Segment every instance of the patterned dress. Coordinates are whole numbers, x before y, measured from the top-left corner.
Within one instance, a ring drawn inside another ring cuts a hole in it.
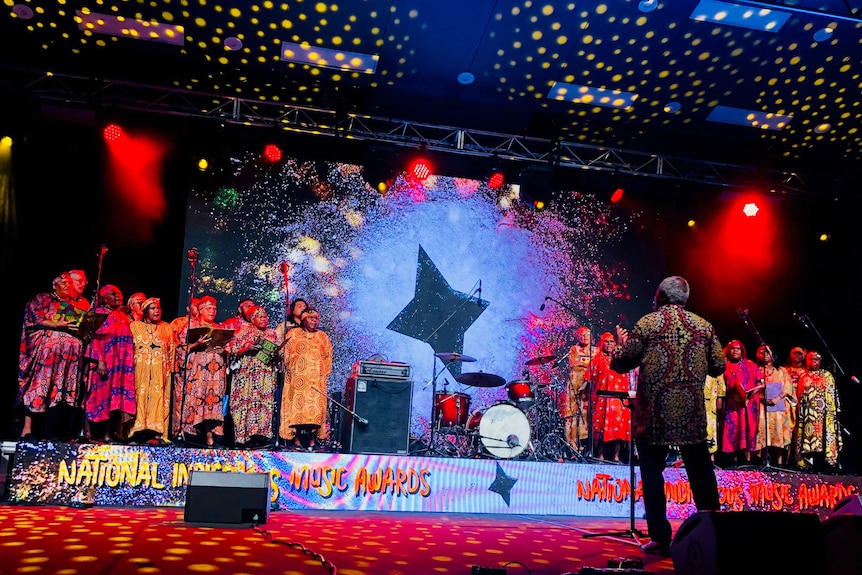
[[[84,406],[87,419],[93,422],[103,422],[108,420],[112,413],[122,413],[124,421],[130,420],[136,411],[134,360],[134,346],[129,316],[122,311],[99,306],[95,312],[108,314],[107,319],[96,331],[92,342],[88,349],[88,355],[97,362],[105,362],[108,371],[104,378],[100,376],[95,366],[88,370],[88,390]]]
[[[234,427],[235,441],[240,444],[247,443],[254,435],[269,439],[273,438],[273,420],[277,382],[277,367],[279,359],[275,354],[268,356],[251,348],[261,337],[276,345],[280,343],[275,330],[271,328],[261,330],[247,322],[236,333],[228,347],[231,354],[237,358],[239,366],[232,373],[230,397],[229,401]]]
[[[224,436],[224,400],[226,392],[226,364],[225,353],[204,349],[189,351],[185,363],[186,375],[178,405],[180,428],[184,435],[199,435],[210,431],[216,436]],[[186,357],[188,325],[180,334],[177,357]],[[218,324],[205,324],[194,319],[191,324],[192,328],[199,327],[220,328]]]
[[[745,450],[752,451],[757,450],[757,424],[762,394],[753,393],[750,398],[746,398],[746,392],[756,387],[756,381],[758,377],[758,367],[753,361],[743,358],[737,362],[728,361],[724,376],[727,390],[725,402],[725,410],[724,425],[722,435],[722,451],[728,453]]]
[[[725,398],[726,390],[724,376],[723,374],[716,377],[707,376],[704,387],[705,405],[707,416],[707,440],[710,453],[715,454],[718,450],[718,426],[717,403],[718,398]]]
[[[320,330],[309,332],[299,327],[288,332],[289,339],[284,348],[286,370],[281,404],[279,434],[282,438],[293,439],[296,431],[289,425],[302,424],[315,424],[320,425],[317,437],[323,440],[329,436],[326,428],[327,414],[327,379],[332,369],[332,344],[327,334]]]
[[[37,324],[41,321],[54,319],[62,302],[52,293],[41,293],[28,303],[25,309],[19,357],[18,376],[18,399],[30,413],[43,413],[48,409],[61,404],[75,406],[77,401],[80,364],[83,352],[82,341],[67,331],[40,328]]]
[[[146,431],[152,431],[167,439],[170,411],[170,398],[172,374],[174,363],[174,334],[169,323],[163,321],[156,324],[133,320],[130,325],[135,348],[135,379],[137,412],[131,434]]]
[[[590,399],[588,395],[589,386],[587,376],[590,365],[590,346],[584,346],[575,345],[570,347],[569,356],[570,373],[563,413],[565,419],[566,435],[568,443],[573,446],[581,445],[588,436],[588,412]]]
[[[601,441],[606,442],[618,440],[629,441],[630,437],[631,423],[630,409],[623,405],[623,401],[617,398],[603,397],[596,397],[593,419],[593,426],[594,432]],[[591,369],[596,391],[608,391],[629,392],[629,377],[620,374],[610,368],[610,356],[600,352],[593,357]]]
[[[791,398],[788,402],[786,398],[776,402],[775,407],[767,407],[766,418],[766,425],[761,421],[758,427],[757,444],[759,448],[765,447],[767,437],[769,446],[785,449],[789,449],[793,440],[793,434],[796,423],[796,407],[797,401],[796,390],[789,372],[781,367],[767,366],[765,372],[767,389],[773,389],[778,394],[786,394]],[[766,426],[768,424],[768,434]]]
[[[808,456],[818,454],[823,455],[827,464],[833,467],[837,466],[842,439],[838,429],[838,417],[840,406],[835,391],[835,381],[833,376],[828,370],[820,369],[813,371],[808,371],[800,377],[799,382],[802,390],[799,399],[799,410],[795,453],[798,461]]]

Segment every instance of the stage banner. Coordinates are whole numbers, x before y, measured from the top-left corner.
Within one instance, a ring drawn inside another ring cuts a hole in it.
[[[279,451],[253,451],[39,442],[18,444],[13,458],[8,499],[16,503],[86,506],[183,506],[191,470],[269,473],[272,479],[272,509],[306,509],[587,516],[592,517],[629,517],[632,493],[636,518],[643,517],[642,493],[637,466],[633,488],[627,465],[544,462],[503,459],[470,459],[357,454],[332,454]],[[809,512],[825,516],[843,497],[859,493],[862,478],[854,476],[833,476],[796,473],[716,470],[723,509]],[[664,474],[669,517],[683,519],[696,512],[684,468],[669,467]]]

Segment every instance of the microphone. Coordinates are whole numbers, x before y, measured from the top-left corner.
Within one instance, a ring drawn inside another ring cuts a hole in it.
[[[852,382],[858,385],[860,385],[860,380],[854,375],[850,375],[852,376],[850,378]]]
[[[357,415],[356,418],[359,424],[365,426],[369,424],[369,421],[366,419],[362,417]]]
[[[104,244],[102,244],[100,250],[100,256],[104,256],[107,253],[108,249],[106,245]]]
[[[736,311],[739,316],[743,321],[743,322],[748,323],[748,313],[749,313],[747,309],[737,308]]]
[[[543,301],[543,302],[540,306],[540,311],[544,311],[545,307],[546,307],[546,303],[545,303],[548,299],[548,297],[546,297]]]
[[[191,263],[195,263],[197,261],[198,257],[198,249],[195,247],[192,248],[187,251],[187,257],[189,262]]]
[[[279,265],[279,269],[280,273],[285,274],[288,270],[288,266],[286,262],[282,261]]]
[[[506,439],[506,444],[507,442],[508,447],[512,448],[520,446],[520,442],[518,436],[514,434],[509,434]]]
[[[478,292],[477,305],[481,307],[482,286],[482,281],[480,278],[479,283]]]

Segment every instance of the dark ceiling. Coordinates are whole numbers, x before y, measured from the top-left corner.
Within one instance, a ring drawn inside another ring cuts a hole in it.
[[[4,113],[15,115],[14,106],[26,100],[89,109],[115,107],[176,116],[196,116],[241,124],[273,125],[288,130],[407,142],[481,151],[624,170],[661,172],[677,158],[716,163],[706,171],[737,165],[799,176],[802,191],[811,178],[844,178],[857,171],[862,153],[862,0],[798,0],[736,3],[748,7],[747,20],[773,9],[768,19],[790,17],[770,32],[692,19],[692,14],[705,9],[700,0],[496,0],[237,1],[109,0],[102,2],[22,0],[4,6],[2,29],[6,47],[2,54]],[[638,95],[627,109],[548,98],[556,81]],[[283,61],[284,43],[307,44],[311,58],[326,58],[336,66],[353,58],[348,52],[376,56],[376,71],[355,71]],[[727,124],[707,119],[719,106],[792,116],[785,124],[753,127]],[[475,81],[464,85],[457,78],[468,71]],[[814,38],[828,27],[832,36]]]

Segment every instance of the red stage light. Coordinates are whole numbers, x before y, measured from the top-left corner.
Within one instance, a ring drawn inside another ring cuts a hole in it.
[[[502,187],[505,183],[505,176],[501,171],[495,170],[490,175],[488,179],[488,185],[490,189],[496,190]]]
[[[263,155],[268,161],[273,163],[281,161],[282,157],[282,151],[277,145],[273,144],[267,144],[264,149]]]
[[[410,165],[409,171],[418,181],[423,182],[433,173],[433,167],[429,161],[421,157],[412,161]]]
[[[610,203],[618,203],[623,198],[624,194],[624,189],[621,187],[617,187],[612,193],[610,197]]]
[[[753,202],[749,202],[744,205],[743,209],[743,213],[748,217],[752,217],[756,216],[759,211],[757,204]]]
[[[113,142],[119,140],[123,135],[123,131],[121,127],[115,124],[108,124],[103,130],[103,135],[104,139],[108,142]]]

